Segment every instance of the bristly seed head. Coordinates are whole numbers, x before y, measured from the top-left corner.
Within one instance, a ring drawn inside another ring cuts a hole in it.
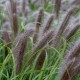
[[[74,44],[67,54],[66,54],[64,59],[63,60],[62,65],[60,69],[61,77],[60,75],[61,79],[62,80],[70,80],[71,79],[80,72],[80,61],[79,63],[80,57],[80,39],[78,39]]]
[[[40,25],[41,27],[42,20],[44,13],[44,12],[43,8],[40,8],[39,13],[37,20],[35,33],[33,39],[34,43],[36,43],[38,37],[39,31]]]
[[[27,38],[25,33],[22,33],[20,36],[18,41],[17,44],[16,44],[13,52],[15,59],[16,66],[15,67],[16,74],[18,74],[20,72],[22,65],[24,54],[25,51]]]

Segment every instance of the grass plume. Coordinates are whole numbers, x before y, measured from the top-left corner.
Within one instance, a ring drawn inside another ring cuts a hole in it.
[[[80,39],[78,39],[74,44],[71,49],[70,49],[68,53],[66,53],[65,58],[63,60],[63,64],[60,71],[61,71],[61,80],[72,80],[72,78],[76,75],[77,75],[80,70],[79,68],[80,66],[79,59],[80,61],[80,55],[79,57],[80,49]]]

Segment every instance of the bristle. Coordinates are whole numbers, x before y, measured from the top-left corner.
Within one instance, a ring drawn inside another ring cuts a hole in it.
[[[70,58],[70,59],[79,55],[80,51],[80,39],[78,39],[73,45],[71,49],[70,49],[68,54],[68,58]]]
[[[36,68],[40,70],[42,68],[46,55],[46,53],[44,49],[42,52],[41,52],[36,64]]]
[[[52,42],[52,46],[55,47],[57,46],[57,42],[59,41],[61,36],[62,36],[63,33],[66,28],[66,27],[68,24],[72,14],[73,14],[74,8],[75,7],[71,8],[70,8],[67,13],[66,16],[63,21],[58,31],[57,31],[55,36]]]
[[[68,31],[66,35],[65,33],[65,37],[67,40],[73,36],[77,31],[80,27],[80,24],[76,24],[69,32]]]
[[[70,59],[66,64],[65,62],[63,66],[66,67],[61,70],[63,72],[59,73],[63,75],[59,76],[62,78],[59,80],[72,80],[73,77],[76,72],[75,71],[74,69],[73,71],[74,66],[76,62],[76,61],[75,57],[74,59],[70,61]]]
[[[52,24],[54,17],[54,15],[51,15],[48,20],[46,24],[46,25],[43,30],[43,34],[49,30]]]
[[[13,0],[9,0],[11,5],[11,9],[13,5]]]
[[[11,18],[11,5],[9,0],[5,2],[7,3],[5,4],[7,12],[8,12],[9,18]]]
[[[9,33],[10,27],[9,23],[7,22],[5,22],[3,26],[2,38],[6,43],[8,47],[11,47],[11,41]]]
[[[26,46],[26,40],[27,38],[25,33],[22,33],[20,36],[16,45],[13,52],[15,59],[16,66],[15,67],[16,74],[18,74],[20,72],[22,65],[24,54]]]
[[[2,38],[6,43],[8,47],[11,47],[11,40],[9,35],[7,31],[4,30],[2,34]]]
[[[36,32],[40,31],[39,30],[40,25],[41,27],[42,20],[44,13],[43,8],[40,8],[39,13],[37,20],[36,27]]]
[[[12,23],[14,36],[16,36],[18,33],[18,19],[17,14],[16,1],[14,0],[10,0],[11,7],[12,13]]]
[[[44,35],[40,40],[35,46],[32,53],[33,54],[39,50],[43,48],[44,48],[44,47],[48,41],[52,40],[50,39],[54,36],[54,32],[55,31],[51,30],[46,33]],[[31,58],[30,63],[31,63],[36,55],[35,55]]]
[[[13,26],[14,36],[17,36],[18,32],[18,19],[16,14],[14,12],[13,17]]]
[[[27,22],[28,20],[28,15],[30,11],[30,8],[27,6],[26,6],[24,11],[23,14],[24,18],[23,19],[24,26]]]
[[[72,60],[72,61],[68,60],[66,61],[66,63],[65,62],[62,68],[64,69],[61,72],[62,75],[61,75],[61,79],[60,80],[73,80],[73,77],[76,76],[80,72],[80,62],[79,61],[80,60],[80,56],[77,57],[74,57]],[[70,61],[70,64],[69,61]],[[64,67],[66,67],[64,68]],[[65,66],[64,65],[65,65]]]
[[[50,31],[49,31],[46,33],[44,35],[41,39],[37,44],[34,50],[34,52],[35,52],[43,47],[46,43],[47,42],[53,37],[54,33],[54,31],[52,30]]]
[[[16,0],[10,0],[11,7],[12,11],[12,13],[15,13],[16,15],[17,11],[16,4]]]
[[[21,34],[17,35],[15,42],[15,47],[13,51],[13,53],[15,58],[16,64],[16,68],[15,66],[16,70],[17,75],[20,71],[22,66],[22,65],[24,54],[27,42],[28,37],[31,35],[32,31],[30,30],[26,32],[26,30]]]
[[[27,17],[29,12],[30,12],[30,10],[28,6],[26,8],[25,6],[24,15],[26,17]]]
[[[37,61],[36,69],[37,67],[37,69],[41,69],[42,66],[44,62],[45,58],[46,55],[45,50],[43,50],[40,55]],[[52,15],[51,15],[48,20],[46,25],[43,30],[43,35],[48,32],[50,28],[53,21],[54,16]]]
[[[39,32],[39,29],[41,25],[43,16],[44,14],[43,9],[42,7],[39,11],[39,14],[37,19],[36,28],[33,40],[34,42],[34,44],[37,40]]]
[[[71,49],[70,49],[68,53],[66,53],[65,58],[63,60],[62,64],[63,64],[60,70],[61,72],[60,71],[61,75],[61,80],[68,80],[72,79],[75,75],[77,75],[80,70],[79,68],[80,66],[79,59],[80,61],[80,54],[79,56],[80,50],[80,39],[78,39],[74,44]]]
[[[8,16],[3,16],[3,23],[4,23],[8,21],[9,21],[9,20]]]
[[[31,23],[29,24],[25,27],[24,32],[28,32],[31,31],[31,33],[30,33],[33,38],[35,31],[35,24]]]
[[[26,4],[26,0],[23,0],[22,5],[22,11],[25,12]]]
[[[57,35],[62,35],[63,32],[67,26],[73,13],[74,11],[74,9],[75,7],[71,8],[67,11],[67,12],[65,17],[57,33]]]
[[[63,0],[55,0],[55,9],[56,19],[59,15],[59,14],[61,6],[61,1]]]

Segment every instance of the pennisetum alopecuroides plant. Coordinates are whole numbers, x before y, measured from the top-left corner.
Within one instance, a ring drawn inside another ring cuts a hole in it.
[[[59,19],[61,14],[63,14],[64,13],[60,10],[61,6],[61,1],[63,0],[56,0],[55,3],[55,11],[54,13],[50,13],[46,12],[44,8],[41,8],[37,11],[40,13],[36,14],[37,18],[35,17],[37,20],[35,20],[31,23],[32,24],[36,21],[35,24],[35,25],[30,26],[25,25],[27,26],[27,30],[24,26],[23,31],[20,31],[19,28],[18,17],[22,17],[20,16],[18,16],[17,9],[18,4],[17,6],[16,0],[10,0],[11,10],[11,15],[10,15],[7,16],[12,18],[7,21],[3,21],[3,26],[4,28],[2,33],[2,37],[4,41],[8,44],[9,44],[8,47],[12,50],[14,56],[15,62],[15,70],[16,74],[19,74],[22,69],[23,65],[23,61],[25,57],[24,56],[27,51],[26,49],[26,45],[28,42],[29,37],[31,37],[33,42],[33,49],[31,49],[31,53],[30,56],[32,56],[29,61],[28,64],[29,65],[33,64],[32,63],[35,59],[37,54],[40,53],[40,55],[37,61],[36,66],[37,69],[41,69],[43,65],[46,56],[45,47],[47,43],[48,43],[50,47],[58,49],[58,47],[62,48],[60,44],[60,43],[64,43],[61,40],[62,36],[66,41],[70,38],[75,34],[78,29],[80,29],[80,23],[76,23],[76,25],[74,25],[72,29],[71,27],[70,30],[66,33],[68,34],[64,34],[67,27],[68,26],[71,19],[72,16],[73,18],[73,14],[75,10],[75,7],[73,6],[65,12],[66,16],[64,18],[60,25],[59,23],[59,28],[53,28],[58,26],[55,25],[55,21],[59,21],[57,20]],[[80,39],[78,40],[77,40],[69,51],[65,56],[62,62],[64,64],[61,67],[60,72],[61,70],[60,80],[68,80],[72,79],[75,75],[79,73],[80,69],[78,68],[80,67],[79,63],[80,57],[79,58],[80,48]],[[27,12],[26,6],[29,6],[27,5],[26,4],[26,0],[23,0],[22,7],[22,14],[25,14],[21,16],[27,17],[28,19],[28,10]],[[9,33],[5,27],[7,26],[12,28],[11,30],[10,28],[11,34],[10,36]],[[49,17],[46,23],[44,21],[47,16],[45,15],[49,15]],[[43,48],[45,49],[40,52],[38,51],[42,49],[44,49]],[[44,24],[42,23],[45,23],[45,26],[41,26]],[[14,35],[14,38],[11,37]],[[32,17],[29,17],[30,18],[32,19]],[[42,31],[42,33],[39,32]],[[9,23],[10,25],[7,24]],[[23,22],[22,20],[21,22]],[[39,35],[40,33],[40,37]],[[10,44],[8,43],[12,43]],[[65,66],[66,64],[66,68]]]

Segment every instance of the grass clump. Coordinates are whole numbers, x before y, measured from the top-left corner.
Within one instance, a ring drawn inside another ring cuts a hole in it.
[[[14,0],[10,0],[8,1],[0,2],[0,3],[2,6],[2,10],[1,10],[4,15],[0,14],[1,15],[0,22],[1,29],[0,30],[0,72],[0,80],[77,80],[75,79],[79,80],[80,68],[79,70],[80,65],[79,63],[80,57],[79,52],[80,54],[80,19],[74,17],[79,17],[79,12],[75,13],[76,9],[80,9],[79,8],[73,5],[65,11],[61,10],[62,0],[56,0],[54,7],[53,6],[49,6],[51,7],[52,12],[48,10],[45,8],[51,4],[50,3],[48,4],[47,0],[44,1],[44,4],[39,6],[36,8],[37,5],[34,5],[32,1],[30,0],[29,2],[25,0],[22,0],[22,2]],[[6,7],[5,9],[5,5],[6,3]],[[53,10],[52,10],[53,8],[55,9]]]

